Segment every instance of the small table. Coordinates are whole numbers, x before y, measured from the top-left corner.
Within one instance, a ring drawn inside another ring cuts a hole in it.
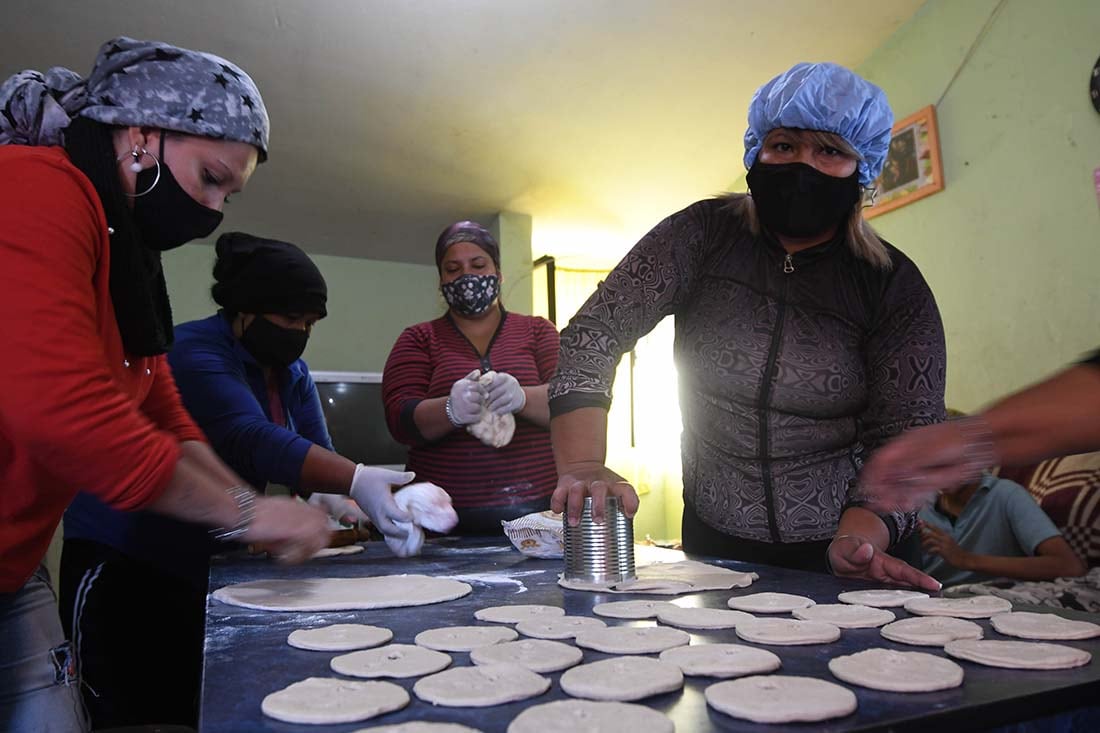
[[[725,609],[728,597],[763,591],[779,591],[806,595],[821,603],[834,603],[839,592],[870,587],[864,582],[746,563],[695,558],[740,571],[756,571],[761,577],[749,588],[674,596],[600,594],[565,590],[556,584],[562,561],[526,559],[502,538],[443,538],[426,543],[421,557],[396,559],[381,542],[367,544],[364,553],[312,561],[296,567],[281,566],[261,557],[230,556],[213,561],[209,589],[252,580],[409,574],[453,577],[473,585],[473,593],[459,600],[421,607],[321,613],[264,612],[207,601],[203,680],[199,730],[203,733],[318,731],[336,733],[413,720],[458,722],[489,733],[504,733],[512,719],[529,706],[569,698],[561,691],[556,672],[549,692],[529,700],[487,708],[435,707],[411,695],[415,679],[393,681],[409,690],[412,701],[405,709],[359,723],[324,726],[293,725],[265,717],[259,706],[265,695],[310,676],[340,677],[328,667],[335,653],[300,650],[289,646],[285,638],[296,628],[355,622],[383,626],[394,631],[393,642],[411,644],[416,633],[432,627],[482,624],[474,619],[475,610],[493,605],[538,603],[562,607],[570,615],[590,615],[595,603],[638,598],[676,600],[681,604]],[[1100,640],[1060,642],[1089,651],[1094,657],[1089,666],[1057,671],[1015,671],[959,662],[967,674],[963,687],[945,691],[914,694],[885,693],[847,685],[858,696],[859,708],[855,714],[816,725],[757,725],[708,709],[702,692],[714,678],[686,677],[683,691],[651,697],[639,703],[664,712],[674,720],[678,733],[703,733],[707,731],[952,731],[983,730],[1021,721],[1050,722],[1043,717],[1058,714],[1054,722],[1064,725],[1074,715],[1100,721],[1100,706]],[[807,675],[836,682],[826,667],[831,658],[873,647],[944,654],[941,649],[896,644],[882,638],[878,629],[843,630],[839,642],[802,646],[760,646],[777,654],[784,662],[780,674]],[[733,630],[691,631],[692,643],[741,642]],[[1062,616],[1100,622],[1098,615],[1061,611]],[[453,653],[454,666],[470,665],[469,654]],[[610,656],[585,649],[584,663]],[[654,621],[631,622],[607,618],[609,624],[653,625]],[[987,638],[1004,638],[981,619]],[[683,559],[683,553],[663,551],[669,560]],[[902,609],[893,609],[901,619],[910,615]]]

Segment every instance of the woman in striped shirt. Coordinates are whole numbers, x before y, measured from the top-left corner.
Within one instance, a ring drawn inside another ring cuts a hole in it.
[[[397,440],[410,446],[407,468],[421,480],[436,483],[450,494],[460,520],[456,533],[499,533],[500,521],[547,509],[557,478],[548,429],[547,383],[556,369],[559,339],[553,324],[542,318],[506,312],[499,298],[501,280],[499,246],[490,233],[476,222],[464,221],[447,226],[435,244],[441,291],[450,307],[442,317],[406,328],[393,347],[384,369],[383,393],[389,429]],[[496,415],[512,414],[516,420],[512,440],[499,449],[483,443],[465,429],[480,420],[483,406]],[[489,385],[480,384],[475,373],[494,373]]]

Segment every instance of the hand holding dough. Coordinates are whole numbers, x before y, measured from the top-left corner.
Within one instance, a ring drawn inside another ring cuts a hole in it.
[[[500,448],[508,445],[514,435],[515,425],[515,418],[511,413],[495,414],[489,407],[488,398],[483,398],[479,420],[465,427],[468,432],[485,444],[495,448]],[[479,377],[478,382],[482,388],[484,394],[488,395],[497,372],[489,371]]]
[[[450,497],[444,490],[435,484],[424,482],[409,485],[394,493],[394,501],[398,507],[412,516],[412,522],[395,522],[399,528],[408,531],[404,537],[385,537],[386,545],[399,557],[417,556],[421,551],[424,540],[424,529],[436,532],[445,533],[451,530],[458,522],[458,517],[452,506]]]

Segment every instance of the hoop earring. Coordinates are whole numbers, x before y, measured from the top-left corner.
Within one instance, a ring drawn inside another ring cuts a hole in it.
[[[874,206],[878,190],[877,188],[868,186],[863,188],[862,197],[862,208],[869,208]]]
[[[124,154],[115,160],[120,164],[128,155],[132,160],[128,167],[132,172],[137,173],[142,170],[140,159],[146,156],[151,157],[154,161],[156,170],[153,183],[144,191],[140,193],[132,194],[126,193],[125,196],[132,198],[137,198],[146,195],[152,191],[158,183],[161,176],[161,165],[159,160],[156,155],[137,145],[135,145],[130,153]]]

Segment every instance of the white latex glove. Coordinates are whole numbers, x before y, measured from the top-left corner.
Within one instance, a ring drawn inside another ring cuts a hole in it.
[[[458,517],[452,506],[450,497],[440,486],[425,482],[407,486],[395,493],[395,501],[399,507],[409,512],[412,517],[412,523],[399,523],[402,528],[407,529],[408,533],[404,539],[386,537],[386,543],[393,553],[401,558],[420,554],[424,539],[423,527],[432,531],[445,533],[451,530],[458,522]]]
[[[323,510],[339,523],[352,525],[370,519],[350,497],[346,495],[323,493],[312,493],[307,503]]]
[[[454,383],[448,401],[450,408],[450,417],[460,425],[468,425],[477,421],[480,416],[484,392],[478,381],[480,374],[479,370],[474,370],[470,374]]]
[[[385,536],[403,538],[407,535],[408,531],[397,526],[394,522],[411,522],[411,517],[408,512],[398,507],[394,500],[392,487],[405,485],[415,478],[415,474],[411,472],[399,472],[377,467],[369,467],[359,463],[356,468],[350,490],[351,497],[365,512],[376,528]]]
[[[517,379],[511,375],[503,372],[494,372],[492,380],[487,389],[487,405],[490,411],[497,415],[511,414],[522,410],[526,403],[526,396]]]

